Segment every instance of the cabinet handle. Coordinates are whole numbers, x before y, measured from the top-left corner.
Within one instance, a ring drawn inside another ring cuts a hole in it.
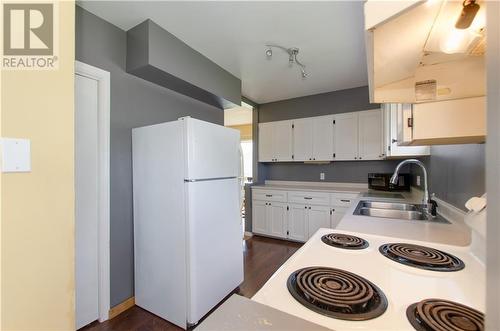
[[[307,209],[307,206],[305,206],[305,209]]]
[[[268,197],[272,197],[272,194],[267,194],[264,196]]]
[[[350,200],[344,199],[339,200],[342,202],[350,202]]]
[[[311,209],[311,207],[307,208],[310,209]]]
[[[312,198],[310,197],[304,197],[304,199],[308,200],[312,200]]]

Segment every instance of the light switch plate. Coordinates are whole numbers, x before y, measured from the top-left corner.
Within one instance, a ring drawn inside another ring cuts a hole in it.
[[[325,173],[320,173],[320,180],[325,180]]]
[[[16,172],[31,172],[31,162],[30,139],[2,138],[0,139],[1,159],[1,170],[3,173]]]

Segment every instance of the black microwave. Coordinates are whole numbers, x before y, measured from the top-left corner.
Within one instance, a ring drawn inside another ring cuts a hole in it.
[[[368,173],[368,185],[369,189],[385,191],[410,191],[410,187],[411,175],[409,174],[398,174],[398,182],[394,185],[390,183],[390,178],[392,177],[392,173]]]

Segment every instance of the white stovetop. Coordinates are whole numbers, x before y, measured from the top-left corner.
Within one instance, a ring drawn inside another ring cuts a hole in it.
[[[485,267],[475,257],[470,254],[468,247],[462,247],[439,244],[338,230],[326,229],[321,229],[282,266],[252,299],[256,301],[312,322],[338,331],[347,330],[368,330],[372,331],[385,330],[414,330],[407,320],[406,309],[409,305],[427,298],[438,298],[452,300],[472,307],[480,311],[485,312]],[[321,315],[305,307],[295,300],[288,291],[286,284],[289,275],[298,269],[310,266],[323,266],[337,268],[352,272],[366,278],[380,288],[388,299],[388,307],[385,313],[374,319],[366,321],[345,321]],[[462,271],[450,272],[439,272],[423,270],[399,264],[385,257],[379,253],[378,248],[384,243],[399,242],[412,243],[432,247],[452,254],[460,258],[465,263],[465,267]],[[321,241],[321,236],[335,231],[359,236],[368,241],[370,245],[367,249],[359,250],[349,250],[332,247],[325,244]]]

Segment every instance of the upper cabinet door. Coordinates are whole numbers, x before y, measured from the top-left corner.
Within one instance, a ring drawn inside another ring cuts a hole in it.
[[[334,152],[335,156],[334,160],[354,160],[358,159],[358,113],[346,113],[344,114],[339,114],[334,117],[335,122],[334,127]]]
[[[312,119],[313,127],[312,131],[313,143],[312,141],[313,151],[312,156],[313,160],[320,161],[329,161],[333,160],[334,146],[334,129],[333,125],[334,115],[317,117]]]
[[[292,121],[281,121],[277,122],[273,122],[272,134],[274,161],[292,161]]]
[[[381,109],[375,109],[373,110],[363,111],[358,113],[359,119],[359,139],[358,158],[361,160],[376,160],[383,159],[384,155],[383,148],[383,118]]]
[[[260,123],[259,126],[258,142],[259,152],[259,162],[268,162],[273,161],[274,156],[273,153],[273,130],[274,124],[271,122],[267,123]]]
[[[313,159],[313,118],[306,118],[302,119],[298,119],[293,121],[293,153],[295,161],[309,161]]]

